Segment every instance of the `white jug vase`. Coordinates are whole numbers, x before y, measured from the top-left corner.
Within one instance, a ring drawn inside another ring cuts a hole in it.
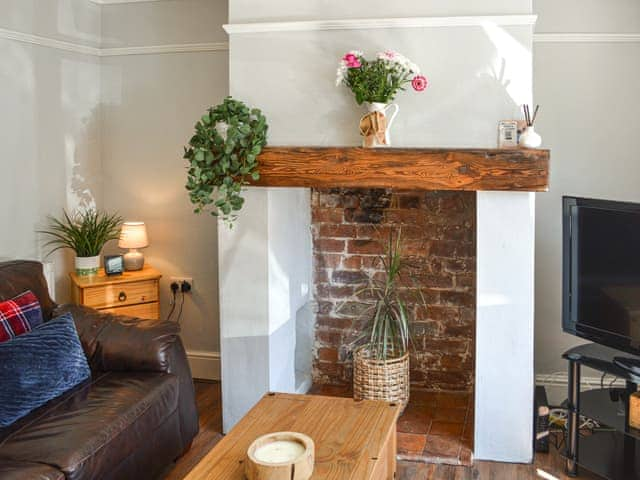
[[[391,146],[390,131],[392,125],[399,111],[399,106],[394,103],[387,104],[379,102],[367,103],[367,109],[368,113],[377,112],[383,114],[386,120],[386,128],[384,134],[384,142],[381,142],[378,137],[374,135],[368,139],[366,137],[363,141],[363,146],[376,148],[381,147],[387,147]],[[392,108],[394,112],[391,112]]]

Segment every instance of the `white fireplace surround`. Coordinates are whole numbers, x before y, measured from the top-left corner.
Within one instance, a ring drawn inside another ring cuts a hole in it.
[[[224,430],[228,431],[266,391],[296,392],[295,363],[295,321],[306,312],[311,271],[311,250],[307,220],[288,216],[295,210],[303,216],[308,189],[252,188],[242,218],[233,230],[220,229],[220,294],[221,314],[223,409]],[[534,387],[533,344],[534,194],[518,192],[477,192],[477,264],[475,428],[474,456],[479,459],[528,463],[532,458],[533,391]],[[296,199],[300,202],[295,209],[285,203]]]
[[[360,142],[356,127],[360,112],[347,90],[333,86],[336,63],[345,50],[359,48],[370,54],[387,47],[398,50],[422,66],[432,85],[420,98],[405,92],[398,100],[401,110],[393,130],[394,146],[495,148],[497,121],[518,116],[521,103],[531,103],[533,22],[530,2],[493,0],[482,6],[473,1],[428,3],[439,7],[438,16],[446,15],[446,8],[457,9],[448,16],[459,15],[465,4],[471,15],[492,16],[493,22],[469,22],[456,26],[436,26],[437,20],[411,27],[353,28],[343,25],[337,30],[259,27],[232,27],[239,24],[254,23],[264,5],[252,0],[230,0],[230,94],[262,109],[270,122],[269,139],[270,145],[356,145]],[[308,188],[248,188],[246,202],[233,231],[219,225],[220,324],[224,431],[228,431],[265,392],[303,390],[300,355],[311,357],[311,347],[295,328],[309,323],[312,252],[310,230],[310,196]],[[534,193],[515,192],[477,192],[477,264],[475,432],[475,459],[515,462],[532,461],[534,370]],[[290,0],[269,1],[269,23],[287,23],[299,4]],[[379,2],[378,17],[396,18],[399,5]],[[429,17],[427,3],[415,1],[416,16]],[[324,18],[321,2],[312,2],[317,21],[336,20]],[[364,0],[356,0],[363,12],[371,11]],[[330,9],[335,16],[341,8],[355,8],[350,4]],[[513,14],[528,21],[508,21]]]

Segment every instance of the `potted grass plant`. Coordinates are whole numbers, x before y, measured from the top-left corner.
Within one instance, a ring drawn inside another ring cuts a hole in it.
[[[404,409],[409,399],[409,351],[412,341],[410,325],[410,307],[405,301],[407,289],[402,277],[407,266],[402,256],[401,232],[399,230],[396,235],[390,234],[386,253],[380,260],[383,266],[385,274],[383,279],[371,278],[366,286],[355,295],[364,295],[375,300],[363,313],[368,322],[357,342],[359,346],[354,350],[354,396],[356,400],[365,399],[382,400],[401,403]],[[424,307],[425,303],[420,293],[416,293],[416,301]]]
[[[49,216],[50,227],[42,232],[52,238],[44,245],[52,248],[50,253],[63,248],[68,248],[76,252],[75,265],[76,275],[85,276],[97,274],[100,264],[100,255],[104,246],[108,241],[118,239],[123,218],[116,214],[111,214],[93,209],[89,209],[68,214],[64,209],[62,219]]]

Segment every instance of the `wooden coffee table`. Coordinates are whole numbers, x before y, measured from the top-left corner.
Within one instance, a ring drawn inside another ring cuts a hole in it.
[[[247,414],[198,464],[184,480],[244,480],[244,462],[248,447],[258,436],[279,431],[296,431],[307,435],[315,441],[315,467],[312,479],[343,480],[390,480],[394,478],[396,467],[396,424],[401,405],[375,401],[355,401],[351,399],[332,397],[271,393],[264,396]]]

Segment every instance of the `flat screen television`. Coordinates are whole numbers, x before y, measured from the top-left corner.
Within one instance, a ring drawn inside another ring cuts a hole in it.
[[[636,355],[640,355],[640,204],[570,197],[563,197],[563,330],[583,338]]]

